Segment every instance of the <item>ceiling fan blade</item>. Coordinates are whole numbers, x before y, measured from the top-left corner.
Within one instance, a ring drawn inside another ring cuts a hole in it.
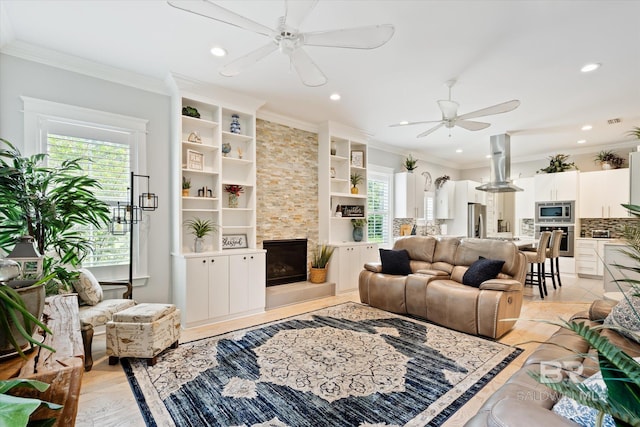
[[[327,78],[313,61],[309,55],[301,48],[296,48],[290,55],[291,61],[303,83],[307,86],[315,87],[317,86],[321,86],[327,83]]]
[[[270,37],[274,34],[274,30],[229,10],[217,5],[209,0],[185,0],[187,1],[168,0],[167,3],[172,7],[225,23],[234,26],[261,34]]]
[[[434,127],[416,136],[416,138],[421,138],[426,136],[430,134],[445,125],[443,124],[445,123],[440,123]]]
[[[271,42],[266,45],[247,54],[221,67],[219,71],[221,75],[229,77],[235,76],[245,69],[257,62],[278,49],[278,44]]]
[[[520,100],[512,100],[503,103],[488,107],[468,113],[462,115],[457,118],[460,119],[467,119],[485,116],[503,113],[511,111],[517,108],[520,104]]]
[[[285,25],[292,28],[298,29],[311,11],[317,4],[318,0],[285,0],[285,6],[286,10],[285,15]]]
[[[484,129],[490,126],[490,124],[489,123],[473,121],[466,120],[462,120],[458,118],[455,122],[455,126],[458,126],[471,131],[476,131]]]
[[[433,121],[419,121],[415,122],[399,123],[395,123],[388,126],[390,127],[401,127],[414,125],[418,124],[435,123],[439,123],[443,120],[435,120]]]
[[[393,25],[388,24],[384,25],[376,25],[356,28],[326,31],[319,32],[303,33],[303,43],[306,45],[328,47],[334,47],[360,49],[373,49],[381,46],[391,39],[395,30]]]

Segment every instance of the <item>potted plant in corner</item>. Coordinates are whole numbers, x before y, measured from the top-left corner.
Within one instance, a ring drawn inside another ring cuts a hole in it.
[[[366,218],[362,217],[364,218],[352,218],[351,221],[353,228],[352,235],[355,242],[361,242],[364,236],[364,231],[363,229],[367,222]]]
[[[194,244],[194,252],[197,253],[202,252],[203,244],[203,238],[209,234],[217,230],[218,226],[210,219],[203,219],[196,217],[184,221],[184,224],[195,237]]]
[[[334,251],[334,247],[330,247],[325,244],[322,244],[317,246],[313,253],[310,270],[310,283],[324,283],[326,280],[328,265],[330,259]]]
[[[614,169],[618,169],[624,165],[624,158],[618,155],[612,150],[601,150],[595,157],[593,161],[600,164],[603,170]]]
[[[352,173],[350,176],[350,181],[352,185],[351,192],[353,194],[358,194],[359,190],[357,186],[358,185],[363,182],[363,178],[360,174],[356,173]]]

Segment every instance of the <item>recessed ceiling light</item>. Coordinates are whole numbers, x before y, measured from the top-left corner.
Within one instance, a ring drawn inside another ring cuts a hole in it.
[[[586,140],[584,139],[579,140],[577,142],[578,144],[582,144],[586,143]]]
[[[492,156],[489,154],[485,156],[487,159],[490,159]]]
[[[585,65],[581,68],[581,72],[585,73],[594,71],[600,68],[601,64],[599,63],[590,63]]]
[[[456,153],[461,153],[464,151],[461,149],[456,149]]]
[[[405,120],[401,121],[400,120],[399,125],[407,125],[409,122]]]
[[[587,125],[582,126],[581,130],[586,131],[590,130],[592,129],[592,125],[587,124]]]
[[[227,52],[224,48],[216,46],[212,48],[211,49],[210,51],[212,55],[218,57],[222,57],[226,56]]]
[[[341,95],[337,93],[334,93],[330,95],[330,99],[334,101],[337,101],[341,99]]]

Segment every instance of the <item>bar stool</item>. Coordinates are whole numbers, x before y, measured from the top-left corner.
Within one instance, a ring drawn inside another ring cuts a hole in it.
[[[546,273],[546,277],[551,277],[554,289],[556,289],[556,276],[557,278],[558,286],[562,286],[560,277],[559,266],[559,255],[561,242],[564,232],[561,230],[554,230],[552,233],[551,240],[549,244],[549,248],[546,249],[546,258],[548,258],[550,262],[551,271],[550,273]]]
[[[546,256],[546,252],[548,248],[549,241],[552,233],[549,231],[542,231],[538,242],[536,251],[522,251],[525,255],[527,261],[530,265],[530,271],[525,280],[525,284],[538,285],[541,298],[544,299],[544,296],[548,294],[546,286],[545,264]],[[534,271],[534,263],[536,266],[536,271]]]

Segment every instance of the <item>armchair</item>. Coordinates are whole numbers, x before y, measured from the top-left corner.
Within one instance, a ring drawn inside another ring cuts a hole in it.
[[[78,293],[79,305],[79,313],[85,357],[84,366],[85,371],[90,371],[93,365],[92,350],[92,344],[95,327],[103,326],[112,319],[114,313],[121,311],[133,306],[137,303],[131,298],[132,294],[132,284],[125,281],[106,281],[98,282],[91,272],[85,269],[79,269],[80,277],[74,284],[74,288]],[[121,299],[104,299],[103,287],[113,286],[126,287]]]

